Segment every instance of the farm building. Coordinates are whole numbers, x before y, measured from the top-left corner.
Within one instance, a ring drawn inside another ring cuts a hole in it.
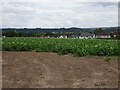
[[[95,38],[111,38],[110,34],[103,33],[95,36],[97,37]]]
[[[88,32],[83,32],[80,34],[76,34],[66,35],[62,35],[58,38],[75,38],[86,39],[90,39],[95,38],[95,34],[92,34]]]
[[[82,32],[79,37],[79,38],[84,39],[89,39],[92,38],[90,39],[95,38],[95,34],[93,34],[86,32]]]
[[[62,35],[60,36],[58,37],[60,38],[67,38],[67,35]]]
[[[111,37],[115,38],[120,37],[120,32],[113,32],[112,34],[111,32]]]
[[[75,34],[71,35],[68,35],[68,38],[79,38],[79,35]]]

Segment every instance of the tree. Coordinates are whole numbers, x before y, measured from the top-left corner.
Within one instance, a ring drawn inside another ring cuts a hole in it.
[[[97,35],[99,35],[105,32],[104,31],[102,28],[98,28],[94,30],[94,34]]]

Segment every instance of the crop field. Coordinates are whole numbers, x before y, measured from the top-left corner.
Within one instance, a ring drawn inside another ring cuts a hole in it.
[[[71,39],[47,38],[43,38],[23,37],[7,37],[1,39],[2,43],[2,77],[2,82],[3,88],[118,88],[118,60],[116,56],[118,56],[118,40],[108,40],[102,39],[104,40],[96,39]]]
[[[97,56],[116,56],[120,53],[117,52],[119,51],[118,48],[118,41],[116,40],[108,40],[92,39],[65,39],[49,38],[36,38],[20,37],[12,37],[10,38],[6,38],[2,39],[2,51],[22,51],[39,52],[54,52],[59,54],[63,54],[63,55],[71,53],[72,54],[76,56],[90,56],[88,55]]]

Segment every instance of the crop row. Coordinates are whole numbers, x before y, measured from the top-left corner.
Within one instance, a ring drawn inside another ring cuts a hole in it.
[[[2,41],[2,50],[5,51],[27,51],[44,52],[54,52],[60,54],[66,54],[70,53],[78,56],[85,56],[92,55],[97,56],[95,55],[100,56],[116,56],[120,53],[117,52],[119,51],[118,48],[118,41],[116,40],[107,40],[91,39],[85,39],[87,40],[81,39],[64,39],[48,38],[29,38],[25,37],[21,38],[11,37],[13,38],[4,38]]]

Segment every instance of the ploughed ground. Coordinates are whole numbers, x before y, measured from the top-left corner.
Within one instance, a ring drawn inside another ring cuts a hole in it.
[[[118,60],[116,59],[109,62],[107,62],[103,59],[98,57],[99,56],[78,57],[74,57],[73,55],[62,55],[62,56],[55,53],[39,52],[3,52],[2,55],[3,64],[2,65],[3,74],[2,78],[3,80],[2,82],[3,88],[114,88],[118,87]]]

